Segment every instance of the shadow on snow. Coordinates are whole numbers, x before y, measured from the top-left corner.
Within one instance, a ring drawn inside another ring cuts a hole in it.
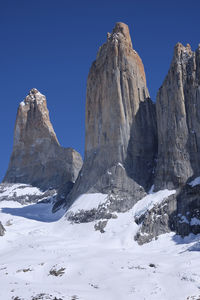
[[[189,247],[184,251],[182,252],[191,251],[200,251],[200,234],[198,234],[196,235],[191,233],[191,234],[187,235],[189,236],[182,237],[179,235],[174,235],[172,238],[175,243],[178,244],[188,245]]]
[[[21,217],[38,221],[43,222],[53,222],[57,221],[63,216],[65,212],[64,210],[60,210],[55,213],[52,213],[52,204],[46,203],[40,203],[36,204],[32,204],[30,205],[17,208],[9,208],[7,207],[1,208],[1,212],[3,213]]]

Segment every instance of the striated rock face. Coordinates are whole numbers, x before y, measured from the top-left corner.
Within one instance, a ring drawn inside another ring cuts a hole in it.
[[[194,53],[188,44],[185,48],[182,44],[178,43],[175,47],[173,59],[167,76],[162,86],[159,90],[156,103],[157,113],[158,137],[158,160],[156,173],[155,186],[156,190],[167,188],[171,188],[183,186],[189,177],[199,175],[200,171],[200,157],[199,153],[200,149],[200,46]]]
[[[176,194],[171,197],[144,215],[142,219],[138,221],[141,226],[140,230],[135,238],[141,243],[148,241],[160,234],[172,230],[183,236],[193,233],[200,233],[200,213],[199,206],[200,202],[199,191],[200,187],[199,183],[200,161],[199,151],[200,147],[200,50],[200,46],[194,53],[189,45],[185,47],[179,43],[175,47],[172,62],[168,73],[162,86],[159,90],[156,103],[157,115],[158,139],[158,157],[155,180],[155,191],[166,188],[171,189],[176,188]],[[190,180],[197,176],[194,182]]]
[[[61,147],[58,141],[49,118],[49,113],[47,108],[46,99],[37,89],[32,89],[24,101],[20,103],[17,114],[14,133],[14,143],[13,150],[7,172],[4,178],[3,182],[8,183],[27,183],[45,190],[50,188],[53,189],[57,189],[64,184],[67,186],[67,192],[70,191],[77,177],[82,164],[81,155],[71,148],[65,148]]]
[[[148,92],[143,64],[137,52],[133,49],[128,27],[125,23],[117,23],[111,34],[107,33],[107,42],[100,47],[95,61],[92,65],[88,76],[87,87],[86,112],[86,118],[85,155],[83,167],[69,199],[75,200],[81,194],[98,192],[117,195],[121,200],[121,206],[128,208],[132,207],[134,203],[144,195],[146,190],[151,186],[153,179],[154,162],[157,151],[156,118],[154,103],[150,100]]]

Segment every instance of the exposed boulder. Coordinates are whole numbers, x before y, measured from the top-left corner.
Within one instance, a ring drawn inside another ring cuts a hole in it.
[[[83,167],[72,191],[66,201],[73,201],[80,195],[86,193],[102,193],[115,195],[122,207],[126,206],[127,209],[133,206],[139,199],[145,195],[145,191],[151,186],[153,179],[154,162],[157,152],[156,119],[155,106],[149,97],[143,64],[137,52],[133,49],[128,27],[125,23],[117,23],[111,34],[107,34],[107,42],[100,47],[95,61],[92,65],[88,77],[87,84],[86,117],[85,154]]]
[[[0,236],[3,236],[5,234],[5,230],[6,231],[1,222],[0,223]]]
[[[82,160],[80,154],[71,148],[65,148],[61,147],[58,141],[49,118],[49,114],[46,102],[46,97],[40,93],[37,89],[32,89],[24,101],[21,102],[18,109],[14,133],[14,142],[13,149],[8,169],[3,181],[5,183],[26,183],[40,188],[43,190],[52,189],[56,189],[65,184],[68,188],[66,194],[70,191],[77,177],[82,164]]]
[[[174,52],[174,56],[168,73],[163,84],[159,90],[157,97],[156,107],[157,111],[158,139],[158,160],[156,172],[155,187],[156,190],[167,188],[171,189],[183,186],[191,176],[199,176],[200,172],[200,157],[199,153],[200,147],[200,46],[194,53],[191,49],[190,45],[184,46],[179,43],[175,47]]]

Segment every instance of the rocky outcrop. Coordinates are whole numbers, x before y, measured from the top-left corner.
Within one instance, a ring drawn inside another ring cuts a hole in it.
[[[163,84],[159,90],[157,97],[156,107],[157,111],[158,139],[158,160],[156,172],[155,187],[156,190],[162,189],[166,187],[170,189],[180,187],[184,185],[190,177],[199,175],[200,171],[200,157],[199,153],[200,147],[200,65],[200,47],[193,53],[189,45],[185,47],[179,43],[175,47],[174,52],[174,56],[167,76]]]
[[[0,221],[0,236],[3,236],[5,233],[5,229]]]
[[[190,233],[200,233],[200,209],[199,184],[193,186],[188,183],[195,177],[199,176],[200,172],[200,156],[199,156],[200,142],[200,46],[194,53],[189,45],[185,47],[179,43],[175,47],[172,62],[168,73],[158,93],[156,105],[157,115],[158,141],[158,158],[155,179],[155,190],[159,190],[165,188],[172,189],[176,188],[176,194],[170,197],[165,201],[144,214],[140,219],[135,221],[141,226],[135,238],[141,244],[151,240],[160,234],[165,232],[174,231],[182,236],[188,235]]]
[[[57,192],[55,189],[51,189],[43,191],[42,191],[38,188],[27,184],[23,184],[15,183],[17,184],[7,183],[3,183],[1,184],[0,185],[0,201],[16,201],[23,205],[24,204],[33,203],[37,203],[41,201],[46,202],[50,202],[48,201],[55,202],[56,200]]]
[[[178,195],[177,198],[177,208],[176,215],[174,218],[174,226],[176,233],[182,236],[186,236],[191,233],[195,234],[199,234],[200,232],[200,184],[194,185],[196,186],[191,186],[190,184],[186,184],[181,190]]]
[[[5,183],[27,183],[45,190],[50,189],[57,189],[63,185],[67,186],[66,193],[70,191],[77,177],[82,164],[81,156],[73,148],[65,148],[61,147],[58,141],[49,118],[49,113],[47,108],[46,99],[37,89],[32,89],[24,101],[21,102],[18,109],[14,133],[14,141],[13,150],[8,169],[3,181]]]
[[[139,244],[143,244],[150,241],[154,238],[156,238],[161,234],[173,231],[177,234],[183,237],[188,235],[191,233],[196,234],[200,234],[200,177],[198,185],[187,184],[180,188],[176,190],[176,193],[170,196],[159,204],[155,205],[152,209],[148,210],[138,218],[135,219],[135,222],[139,225],[139,229],[135,237],[135,239]]]
[[[107,33],[107,42],[100,47],[95,61],[92,65],[88,77],[87,84],[86,117],[85,155],[83,167],[80,173],[72,192],[67,200],[75,200],[80,194],[97,192],[116,195],[122,206],[126,206],[128,210],[135,202],[145,195],[145,190],[151,186],[153,179],[154,162],[157,151],[156,120],[154,103],[150,100],[146,82],[144,68],[141,59],[135,50],[133,50],[130,36],[128,26],[122,23],[117,23],[111,34]]]
[[[144,211],[146,212],[139,217],[134,219],[139,228],[134,238],[140,245],[151,241],[155,238],[162,234],[167,233],[171,231],[176,231],[177,227],[176,225],[177,219],[177,194],[172,194],[160,203],[155,205],[151,209]]]

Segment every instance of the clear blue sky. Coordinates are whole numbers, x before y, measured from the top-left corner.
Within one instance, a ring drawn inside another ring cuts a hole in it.
[[[115,23],[120,21],[129,25],[133,46],[137,50],[143,61],[146,72],[148,86],[152,99],[155,100],[157,92],[168,70],[172,56],[174,45],[179,41],[185,44],[189,42],[194,50],[200,42],[200,0],[169,0],[165,1],[157,0],[103,0],[99,1],[91,0],[75,0],[71,1],[63,0],[0,0],[0,82],[1,86],[0,135],[1,140],[0,155],[0,180],[6,171],[12,149],[14,124],[18,105],[24,98],[33,86],[47,96],[47,102],[50,113],[50,117],[61,146],[76,148],[83,156],[84,148],[84,127],[86,82],[89,69],[92,62],[95,58],[99,46],[106,41],[106,34],[111,31]]]

